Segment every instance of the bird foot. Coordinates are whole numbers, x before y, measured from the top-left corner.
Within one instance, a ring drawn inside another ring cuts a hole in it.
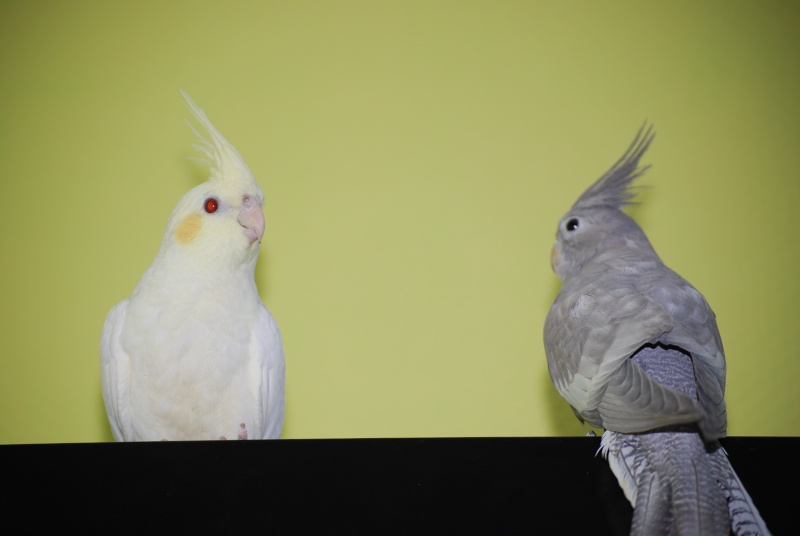
[[[240,428],[237,434],[237,439],[240,440],[246,440],[248,439],[248,435],[245,423],[241,423]],[[219,436],[218,440],[226,440],[228,439],[224,436]]]

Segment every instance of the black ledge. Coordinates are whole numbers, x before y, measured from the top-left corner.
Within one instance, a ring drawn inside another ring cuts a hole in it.
[[[80,534],[92,534],[93,528],[108,533],[209,532],[247,534],[574,534],[628,534],[632,511],[605,460],[597,454],[600,437],[572,438],[483,438],[359,439],[14,445],[0,445],[3,525],[24,532],[80,530]],[[800,438],[733,437],[722,440],[733,466],[774,534],[794,533],[797,525]]]

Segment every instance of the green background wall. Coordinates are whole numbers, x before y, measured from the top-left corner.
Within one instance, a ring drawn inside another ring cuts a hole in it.
[[[157,251],[168,215],[181,195],[207,175],[195,162],[179,89],[187,90],[246,159],[266,193],[267,230],[256,274],[261,295],[282,327],[287,363],[286,438],[417,436],[540,436],[585,434],[549,381],[542,343],[542,323],[560,284],[548,265],[557,221],[581,192],[620,156],[646,118],[659,132],[644,162],[653,164],[633,213],[664,260],[704,293],[717,314],[727,353],[730,435],[800,435],[800,353],[797,348],[800,172],[800,10],[796,2],[512,2],[508,1],[300,2],[234,1],[36,2],[4,0],[0,11],[0,443],[110,441],[101,395],[98,349],[103,319],[113,305],[129,295]]]

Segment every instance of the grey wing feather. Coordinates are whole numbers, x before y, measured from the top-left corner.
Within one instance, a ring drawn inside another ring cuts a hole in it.
[[[604,396],[597,409],[605,428],[624,433],[640,432],[668,426],[699,421],[703,416],[702,410],[689,396],[665,387],[651,378],[633,361],[627,360],[610,380]]]
[[[108,418],[116,441],[130,441],[134,439],[131,411],[130,392],[130,383],[131,379],[130,360],[120,341],[121,335],[125,322],[129,300],[124,300],[115,306],[109,313],[106,318],[101,338],[101,368],[103,396]]]
[[[726,368],[724,350],[714,314],[704,297],[680,276],[664,266],[656,273],[644,275],[637,283],[639,290],[658,302],[670,313],[674,323],[673,329],[662,338],[663,344],[679,347],[691,355],[694,368],[698,401],[704,412],[704,417],[700,423],[705,439],[714,440],[725,436],[727,427],[726,406],[724,399]]]
[[[556,299],[545,324],[545,344],[549,368],[554,385],[580,416],[594,426],[622,431],[640,431],[672,424],[697,421],[701,416],[699,409],[691,398],[660,385],[644,374],[628,359],[642,346],[652,343],[672,328],[672,318],[657,302],[629,288],[620,287],[616,289],[606,289],[600,297],[564,288]],[[568,301],[566,296],[579,296],[575,301]]]

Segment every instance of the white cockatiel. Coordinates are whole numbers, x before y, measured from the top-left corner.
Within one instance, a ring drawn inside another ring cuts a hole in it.
[[[284,356],[281,336],[276,322],[259,297],[254,272],[265,225],[262,209],[263,193],[240,154],[213,126],[202,110],[183,92],[186,104],[209,137],[197,133],[202,142],[195,146],[206,155],[211,172],[210,179],[184,194],[170,216],[159,252],[129,299],[115,305],[106,318],[101,341],[101,368],[104,400],[114,436],[119,441],[247,439],[270,439],[280,437],[284,410]]]
[[[651,130],[640,132],[624,156],[580,196],[560,222],[551,259],[553,269],[564,282],[545,321],[544,340],[549,372],[554,385],[580,419],[605,430],[600,447],[634,509],[631,535],[688,535],[769,534],[768,529],[717,440],[727,435],[727,413],[725,401],[726,360],[714,313],[701,293],[662,262],[639,225],[622,211],[632,198],[631,183],[645,171],[637,165],[652,140]]]

